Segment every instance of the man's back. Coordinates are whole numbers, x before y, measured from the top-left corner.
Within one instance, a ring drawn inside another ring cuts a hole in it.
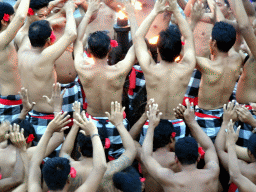
[[[202,72],[202,76],[201,81],[199,92],[199,107],[206,110],[222,108],[225,103],[227,103],[233,91],[236,82],[238,78],[240,73],[240,69],[242,62],[242,60],[238,53],[230,53],[225,56],[216,58],[215,62],[205,58],[204,59],[200,58],[199,61],[200,63],[204,62],[207,66]]]
[[[194,70],[186,65],[184,65],[181,60],[181,63],[168,63],[152,65],[150,67],[150,73],[145,72],[145,77],[147,84],[146,89],[147,87],[147,92],[148,98],[154,98],[156,103],[158,103],[160,109],[163,114],[162,117],[164,119],[171,119],[169,120],[175,119],[174,115],[173,110],[179,103],[182,103],[183,98],[185,94],[186,90],[188,84],[193,71]]]

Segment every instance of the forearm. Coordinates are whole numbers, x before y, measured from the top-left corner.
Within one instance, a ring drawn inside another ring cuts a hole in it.
[[[44,158],[48,156],[59,146],[63,143],[64,139],[64,132],[57,132],[53,133],[53,134],[48,143],[44,157]]]
[[[20,17],[25,19],[27,15],[28,7],[29,9],[30,0],[22,0],[20,3],[16,13],[16,15],[19,15]]]
[[[73,11],[74,10],[70,9],[66,11],[66,15],[67,21],[64,34],[67,34],[70,38],[70,36],[75,37],[77,33],[76,28],[75,17],[74,19]]]
[[[147,120],[147,116],[144,112],[143,114],[139,120],[135,123],[129,132],[133,140],[136,140],[139,135],[141,131],[143,126]]]
[[[105,0],[104,2],[108,7],[117,12],[121,10],[119,6],[123,7],[124,6],[123,3],[119,2],[116,0]]]
[[[245,10],[249,18],[250,17],[255,17],[255,9],[251,2],[248,0],[242,0]]]
[[[25,119],[27,114],[28,114],[28,111],[27,111],[23,109],[22,108],[20,115],[19,114],[19,119],[25,120],[23,119]]]
[[[225,129],[227,128],[228,124],[228,122],[227,121],[223,121],[223,122],[220,129],[218,133],[215,141],[215,145],[217,153],[221,152],[225,152],[226,139],[225,134]]]
[[[186,17],[189,17],[191,13],[191,5],[195,5],[193,4],[197,1],[195,0],[189,0],[186,5],[184,11],[184,15],[185,13]]]
[[[187,2],[184,0],[179,0],[177,1],[182,10],[185,10]]]
[[[135,15],[134,11],[129,13],[127,14],[129,14],[129,18],[131,26],[131,34],[132,38],[135,37],[135,34],[138,28],[138,26]]]
[[[25,172],[24,181],[25,189],[27,189],[28,182],[29,168],[29,161],[27,153],[27,151],[24,151],[20,150],[20,155],[23,162]]]
[[[84,16],[78,28],[78,32],[77,41],[82,41],[87,27],[89,23],[90,19],[92,15],[92,11],[91,13],[89,9]]]
[[[18,0],[13,7],[14,8],[14,12],[16,12],[20,4],[21,0]]]
[[[228,144],[228,148],[229,164],[229,173],[232,179],[233,178],[234,178],[242,174],[241,173],[239,166],[237,157],[235,149],[235,145],[234,143],[230,143]]]
[[[107,165],[106,160],[105,153],[103,148],[102,143],[99,136],[95,136],[90,140],[92,140],[93,152],[93,169],[97,169],[101,170],[104,166],[105,169]],[[98,134],[98,132],[96,129],[94,132],[89,135],[92,136],[95,134]]]
[[[249,20],[244,8],[243,4],[241,0],[234,0],[234,7],[236,19],[240,28],[242,28],[246,26],[250,25]],[[232,2],[232,0],[229,0],[229,2]]]
[[[173,12],[174,15],[176,19],[179,26],[179,28],[183,37],[185,38],[185,40],[189,38],[193,38],[193,34],[191,30],[188,27],[189,25],[186,19],[183,17],[178,8],[176,8]]]
[[[142,147],[142,158],[145,159],[150,156],[152,156],[153,150],[153,141],[154,129],[153,129],[150,127],[149,127],[147,131],[147,133],[144,141]],[[152,125],[148,125],[150,126]]]
[[[79,128],[80,127],[75,124],[73,124],[73,125],[63,144],[60,152],[60,156],[63,156],[65,154],[71,155],[72,151],[74,147],[74,143],[76,138],[76,134],[77,135]]]

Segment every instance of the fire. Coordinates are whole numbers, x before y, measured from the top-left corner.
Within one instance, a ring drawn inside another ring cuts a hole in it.
[[[117,17],[121,19],[127,18],[126,17],[126,15],[121,11],[120,10],[117,14]]]
[[[179,56],[175,58],[175,62],[179,62],[181,60],[180,57],[181,56]]]
[[[159,38],[159,36],[156,36],[154,37],[150,39],[149,38],[149,43],[152,44],[157,44],[157,42]]]
[[[138,1],[134,0],[133,2],[132,0],[132,5],[134,5],[135,9],[138,10],[142,10],[142,3]]]

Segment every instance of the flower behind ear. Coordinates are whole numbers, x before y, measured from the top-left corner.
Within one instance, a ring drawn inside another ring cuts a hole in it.
[[[70,174],[71,178],[75,178],[76,176],[76,171],[74,167],[71,167],[70,172]]]
[[[172,138],[175,138],[176,134],[176,132],[172,132],[171,135]]]
[[[5,14],[4,12],[4,15],[3,20],[7,22],[9,21],[10,15],[9,14]]]
[[[28,13],[30,16],[34,15],[34,12],[32,8],[30,8],[28,9]]]
[[[116,40],[111,40],[110,43],[111,47],[115,48],[116,46],[117,48],[118,44]]]
[[[198,151],[201,156],[201,159],[204,159],[205,152],[201,146],[200,148],[199,146]]]
[[[55,42],[56,38],[55,33],[54,35],[54,31],[52,31],[50,37],[50,42],[53,43]]]
[[[29,134],[28,138],[26,139],[26,143],[28,143],[28,144],[32,142],[34,139],[35,138],[33,134]]]

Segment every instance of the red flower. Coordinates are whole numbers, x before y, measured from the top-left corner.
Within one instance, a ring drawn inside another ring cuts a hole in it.
[[[115,48],[116,46],[117,48],[118,44],[116,40],[111,40],[110,43],[111,47]]]
[[[28,13],[30,16],[34,15],[34,12],[32,8],[30,8],[28,9]]]
[[[111,144],[110,139],[109,138],[105,138],[105,149],[109,149]]]
[[[0,181],[2,178],[2,174],[0,174]]]
[[[146,179],[141,177],[140,176],[140,180],[142,183],[145,182]]]
[[[86,51],[84,51],[87,56],[87,57],[91,58],[91,54],[89,53],[85,50]]]
[[[71,178],[75,178],[76,176],[76,171],[74,167],[71,167],[70,172],[70,174]]]
[[[200,148],[199,146],[198,151],[201,156],[201,159],[204,159],[205,152],[201,146]]]
[[[185,42],[181,41],[181,44],[184,45],[185,45]]]
[[[55,42],[56,38],[55,33],[54,35],[54,31],[52,31],[50,37],[50,42],[53,43]]]
[[[9,14],[5,14],[4,12],[4,15],[3,20],[7,22],[9,21],[10,15]]]
[[[27,143],[31,143],[34,139],[35,138],[33,134],[30,134],[27,139],[26,142]]]
[[[176,132],[172,132],[171,137],[174,138],[175,138],[176,134]]]

